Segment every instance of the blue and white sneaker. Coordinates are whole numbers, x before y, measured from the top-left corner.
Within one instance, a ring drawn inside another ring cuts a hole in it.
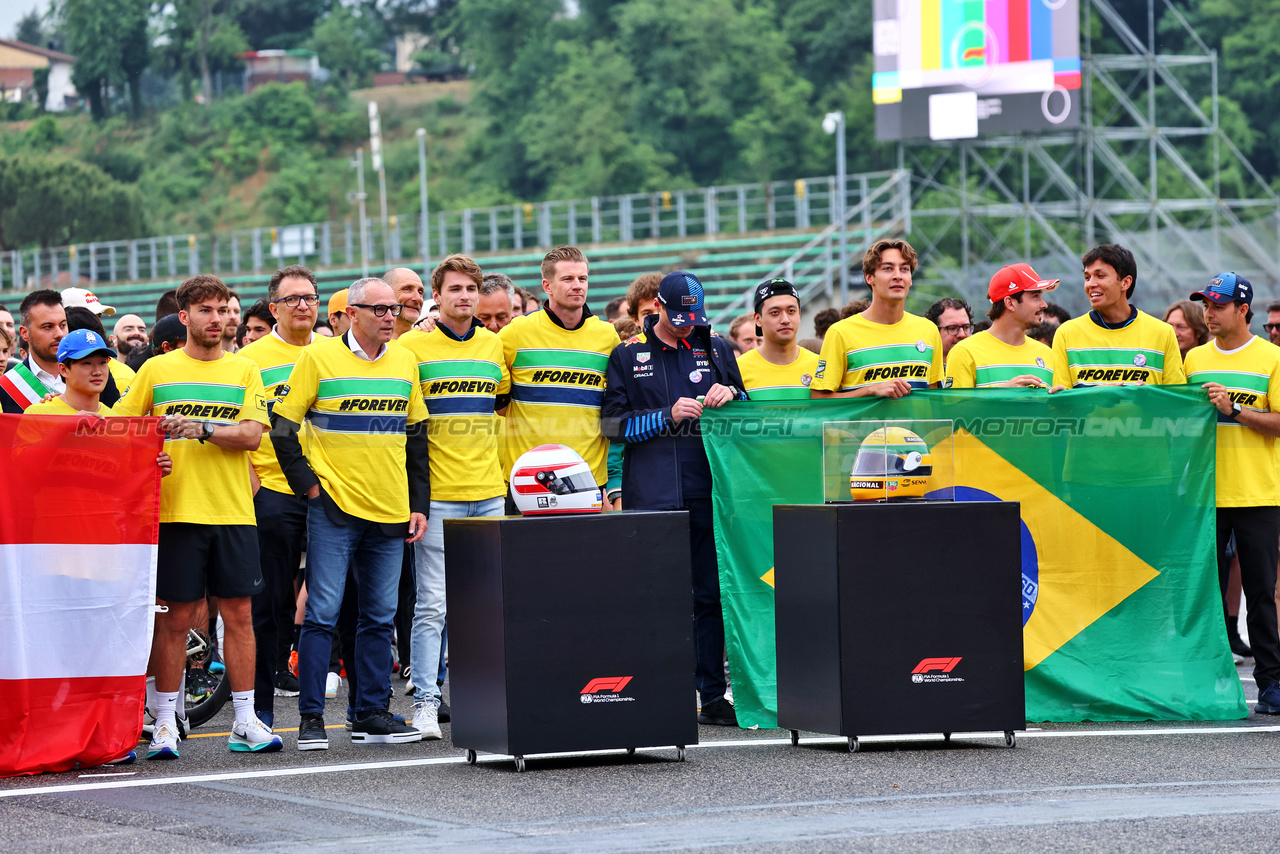
[[[272,732],[255,716],[244,722],[238,721],[233,725],[228,745],[231,752],[275,752],[283,749],[283,740]]]
[[[157,723],[154,727],[146,758],[150,760],[169,760],[179,758],[179,738],[177,730],[168,723]]]
[[[1274,684],[1259,692],[1258,702],[1254,708],[1255,712],[1263,714],[1274,715],[1280,714],[1280,684]]]

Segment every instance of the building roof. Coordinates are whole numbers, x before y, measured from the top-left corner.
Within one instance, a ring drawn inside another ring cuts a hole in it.
[[[1,46],[42,56],[52,61],[67,63],[74,63],[76,58],[70,55],[18,41],[4,39],[0,39]]]

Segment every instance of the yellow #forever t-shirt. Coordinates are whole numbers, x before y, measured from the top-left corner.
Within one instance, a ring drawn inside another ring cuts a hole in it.
[[[267,396],[268,415],[272,412],[276,404],[288,391],[291,372],[303,347],[285,342],[274,330],[268,334],[241,349],[238,354],[252,361],[259,366],[263,385]],[[264,433],[258,450],[250,453],[250,459],[262,487],[279,493],[293,494],[280,467],[269,433]],[[301,435],[305,450],[305,428]]]
[[[749,351],[738,358],[737,364],[750,399],[754,401],[797,399],[808,399],[810,395],[810,386],[817,370],[819,355],[800,347],[796,360],[787,365],[778,365],[766,360],[758,348]]]
[[[510,392],[510,377],[506,367],[502,344],[497,335],[480,326],[474,326],[466,340],[458,340],[439,326],[430,333],[415,331],[402,336],[398,342],[417,358],[420,387],[429,415],[428,428],[432,499],[446,501],[476,501],[502,496],[506,490],[499,448],[501,417],[495,413],[496,396]]]
[[[569,331],[553,321],[546,309],[517,318],[499,332],[512,385],[506,428],[506,465],[513,465],[520,455],[538,445],[550,443],[563,444],[575,450],[592,469],[597,485],[606,484],[608,442],[601,433],[600,416],[609,353],[620,343],[615,327],[595,317],[587,317],[580,327]]]
[[[1280,506],[1280,460],[1277,456],[1277,438],[1262,435],[1219,412],[1216,436],[1216,504],[1220,507]],[[1188,383],[1198,385],[1214,382],[1226,387],[1233,401],[1241,404],[1242,408],[1258,412],[1272,412],[1280,408],[1280,348],[1255,336],[1246,345],[1229,353],[1221,351],[1213,340],[1188,352],[1185,365]]]
[[[360,519],[382,523],[407,522],[410,514],[406,460],[406,428],[428,418],[417,379],[418,366],[411,352],[394,341],[387,344],[382,356],[371,362],[356,356],[343,338],[323,338],[303,349],[291,373],[288,393],[273,409],[279,417],[307,426],[306,459],[324,489],[341,510]]]
[[[821,391],[846,392],[895,379],[905,379],[913,388],[926,388],[943,380],[942,346],[938,327],[925,318],[907,313],[895,324],[875,324],[860,313],[831,325],[825,337],[812,388]]]
[[[944,385],[949,388],[981,388],[999,386],[1019,376],[1028,375],[1038,378],[1047,386],[1053,385],[1053,354],[1051,349],[1041,342],[1028,338],[1019,346],[1009,345],[985,330],[960,341],[952,349],[946,364],[947,379]]]
[[[55,397],[49,401],[34,404],[26,409],[24,414],[31,415],[76,415],[79,411],[70,406],[61,399]],[[103,417],[112,417],[118,415],[113,409],[100,402],[96,413]]]
[[[179,350],[147,360],[114,410],[117,416],[178,415],[215,425],[234,425],[246,420],[268,425],[266,400],[257,364],[236,355],[223,353],[218,360],[202,362]],[[164,444],[173,461],[173,473],[162,480],[160,521],[216,525],[256,525],[247,453],[193,439],[168,439]]]
[[[1183,384],[1186,380],[1175,332],[1170,325],[1138,310],[1131,323],[1119,328],[1103,328],[1088,314],[1063,322],[1054,334],[1054,383],[1068,388],[1103,385],[1132,385],[1136,384],[1169,385]]]

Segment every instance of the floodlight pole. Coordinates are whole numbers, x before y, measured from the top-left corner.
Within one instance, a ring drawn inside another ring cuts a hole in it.
[[[360,238],[360,249],[362,277],[367,277],[369,264],[367,256],[368,238],[368,224],[366,210],[366,203],[367,195],[364,188],[364,166],[363,147],[357,147],[355,157],[349,162],[352,168],[357,169],[357,193],[348,195],[348,201],[358,201]]]
[[[423,261],[423,278],[428,275],[430,268],[430,244],[429,237],[427,167],[425,144],[426,130],[420,127],[416,132],[418,143],[419,167],[420,205],[421,210],[420,217],[419,243]]]
[[[827,134],[836,134],[837,176],[837,199],[836,214],[838,218],[840,270],[840,284],[841,304],[847,304],[849,296],[849,268],[846,215],[846,193],[847,187],[846,166],[845,127],[845,115],[842,110],[825,114],[822,127]]]

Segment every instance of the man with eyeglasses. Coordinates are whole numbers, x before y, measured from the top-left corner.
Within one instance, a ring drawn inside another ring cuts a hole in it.
[[[953,347],[959,342],[968,338],[973,333],[972,308],[964,299],[944,298],[932,304],[926,312],[925,317],[939,327],[942,344],[944,367]]]
[[[274,723],[274,695],[296,696],[299,690],[298,679],[287,669],[296,607],[293,584],[306,543],[307,503],[291,490],[278,461],[269,433],[263,436],[259,449],[250,453],[255,513],[260,534],[258,544],[265,589],[252,597],[252,613],[256,643],[255,701],[258,718],[270,728]],[[304,347],[316,340],[313,330],[319,302],[314,273],[302,265],[290,265],[277,270],[269,280],[267,300],[275,324],[269,333],[246,346],[238,353],[258,365],[267,398],[268,415],[289,390],[290,375]]]
[[[356,679],[351,740],[355,744],[421,741],[422,732],[396,720],[389,710],[392,637],[404,544],[420,542],[426,531],[430,500],[426,408],[419,385],[417,360],[407,348],[390,343],[403,308],[383,279],[362,278],[349,287],[347,310],[352,325],[346,334],[303,348],[290,376],[288,393],[272,408],[272,430],[277,459],[293,493],[307,499],[307,604],[299,642],[300,714],[298,750],[325,750],[329,746],[324,724],[325,689],[332,639],[351,566],[358,589],[358,622],[353,663]],[[308,431],[305,452],[297,436],[305,420]]]
[[[945,388],[1034,387],[1048,388],[1053,383],[1053,352],[1047,345],[1027,337],[1027,331],[1042,323],[1046,302],[1041,293],[1054,289],[1060,282],[1056,279],[1043,279],[1025,262],[1002,267],[989,282],[988,296],[993,304],[987,316],[993,321],[990,329],[959,341],[953,349],[947,362]]]
[[[1263,326],[1269,337],[1270,343],[1280,345],[1280,299],[1270,303],[1267,307],[1267,319]]]

